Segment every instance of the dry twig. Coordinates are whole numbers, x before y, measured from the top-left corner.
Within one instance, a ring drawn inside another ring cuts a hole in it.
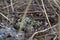
[[[26,16],[28,11],[31,4],[32,0],[29,0],[28,5],[26,8],[25,12],[24,10],[24,15],[23,15],[21,23],[25,18]],[[20,26],[19,32],[22,30],[23,26],[22,22]],[[17,39],[20,40],[20,38]]]
[[[57,27],[58,24],[57,24],[53,26],[45,29],[45,30],[38,31],[33,34],[29,39],[33,39],[34,36],[39,33],[44,32],[55,27]]]
[[[1,15],[6,19],[9,21],[10,21],[10,19],[0,12],[0,16]]]
[[[57,6],[60,11],[60,7],[59,4],[55,1],[57,0],[53,0],[54,2]]]
[[[57,34],[54,39],[52,40],[56,40],[57,38]]]
[[[12,0],[10,0],[11,4],[12,13],[13,11],[14,13],[14,9]]]
[[[48,1],[50,5],[57,15],[58,17],[59,15],[56,11],[55,9],[50,2],[50,0],[48,0]]]
[[[51,27],[50,21],[49,20],[48,15],[45,8],[43,1],[44,0],[41,0],[43,7],[46,17],[50,27]],[[53,31],[53,30],[52,29],[52,31]]]

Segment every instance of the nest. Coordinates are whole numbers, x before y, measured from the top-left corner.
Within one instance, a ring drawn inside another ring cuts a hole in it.
[[[28,5],[29,2],[29,0],[0,0],[0,25],[7,26],[7,27],[11,27],[17,30],[18,33],[20,31],[19,29],[21,29],[24,33],[25,34],[24,40],[30,40],[31,39],[31,40],[53,40],[56,37],[56,40],[57,40],[58,37],[58,35],[57,35],[57,30],[58,30],[56,25],[57,25],[58,22],[58,17],[60,13],[60,9],[59,6],[60,6],[60,3],[57,1],[56,0],[32,0],[32,1],[28,9],[26,9]],[[25,12],[27,10],[26,15],[23,20],[22,20],[23,15],[24,16]],[[21,21],[22,21],[23,25],[22,29],[20,28]],[[45,29],[48,29],[47,31],[44,31],[44,32],[38,32],[38,31],[45,30]],[[53,26],[56,26],[56,27],[53,28]],[[36,34],[34,35],[35,32]],[[49,30],[48,28],[50,28]],[[20,40],[22,40],[21,38]],[[32,37],[34,37],[32,38]],[[49,37],[47,38],[47,37]],[[3,24],[2,23],[3,23]],[[52,27],[52,28],[51,28]],[[19,30],[19,31],[18,31]],[[37,32],[37,33],[36,32]],[[33,36],[34,35],[34,36]],[[57,36],[57,37],[56,36]]]

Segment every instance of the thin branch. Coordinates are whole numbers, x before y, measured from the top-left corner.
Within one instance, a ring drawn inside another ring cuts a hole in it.
[[[47,36],[52,34],[56,34],[58,32],[55,32],[51,33],[39,36],[40,37]]]
[[[9,15],[9,9],[7,6],[7,10],[7,11]],[[7,2],[5,0],[6,7],[7,5],[8,6]]]
[[[60,7],[59,4],[55,1],[57,0],[53,0],[53,1],[57,6],[60,11]]]
[[[48,15],[45,8],[43,1],[44,0],[41,0],[43,7],[46,17],[50,27],[51,27],[50,21],[49,20]],[[52,29],[52,31],[53,31],[53,30]]]
[[[60,5],[60,1],[58,0],[55,1],[58,2]]]
[[[48,1],[50,5],[57,15],[58,17],[59,15],[56,11],[55,9],[50,2],[50,0],[48,0]]]
[[[21,22],[24,20],[26,16],[28,11],[31,4],[32,0],[30,0],[27,7],[26,6],[26,10],[24,12],[24,16],[23,14],[22,21]],[[23,26],[22,22],[20,26],[20,31]]]
[[[35,32],[29,39],[33,39],[34,36],[39,33],[44,32],[50,29],[57,27],[58,24],[57,24],[53,26],[40,31]]]
[[[38,12],[39,13],[43,11],[30,11],[26,13],[28,13],[33,14],[31,13],[35,14],[35,12]],[[22,13],[21,14],[25,12],[17,12],[16,13],[20,14],[18,13]]]
[[[11,5],[9,5],[5,7],[2,8],[5,9],[9,7],[11,7]],[[19,1],[14,2],[16,3],[12,3],[12,5],[14,5],[18,3]],[[23,3],[20,4],[22,4],[23,6]],[[24,5],[25,3],[26,4],[25,2]]]
[[[38,0],[36,0],[37,4],[39,7],[39,9],[43,11],[43,9],[42,9],[40,4]]]
[[[57,39],[57,35],[56,35],[53,40],[56,40]]]
[[[14,13],[14,9],[12,0],[10,0],[11,4],[12,13],[13,11]]]
[[[11,5],[9,5],[3,8],[4,9],[5,9],[11,6]],[[12,4],[13,5],[14,5],[19,2],[16,2]]]
[[[25,11],[24,10],[24,15],[23,15],[20,27],[19,32],[22,30],[23,26],[22,22],[25,18],[29,9],[29,8],[31,4],[32,0],[29,0],[28,4]],[[18,35],[18,40],[20,40],[19,36]]]
[[[9,21],[10,21],[10,19],[4,15],[4,14],[0,12],[0,16],[1,15],[6,19]]]

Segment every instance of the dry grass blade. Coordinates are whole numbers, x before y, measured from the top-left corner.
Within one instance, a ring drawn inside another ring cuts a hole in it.
[[[60,7],[59,4],[55,1],[57,0],[53,0],[54,2],[57,6],[60,11]]]
[[[30,12],[26,12],[31,14],[37,12],[42,12],[40,11],[31,11],[33,12],[29,11]],[[22,13],[21,14],[25,12],[17,12],[16,13],[20,14],[18,13]]]
[[[42,9],[39,1],[37,0],[36,0],[37,4],[38,6],[39,4],[39,8],[43,11],[43,9]]]
[[[24,16],[23,14],[22,21],[20,22],[22,22],[23,21],[26,16],[28,11],[32,1],[33,0],[29,0],[28,4],[25,11],[24,12]],[[20,28],[19,31],[20,32],[23,27],[23,24],[21,23]],[[18,39],[19,40],[20,40],[19,36]]]
[[[43,35],[37,37],[40,37],[47,36],[52,34],[56,34],[56,32],[54,32],[52,33],[47,34]]]
[[[7,6],[7,10],[7,11],[9,15],[9,9]],[[8,7],[8,4],[5,0],[6,7],[7,5]]]
[[[13,11],[14,13],[14,9],[13,5],[12,0],[10,0],[11,4],[12,13]]]
[[[4,9],[5,9],[9,7],[11,7],[11,5],[9,5],[3,8]],[[17,1],[14,3],[11,4],[14,5],[18,3],[18,1]]]
[[[51,27],[51,25],[47,14],[46,10],[44,6],[43,0],[41,0],[43,7],[46,17],[50,27]]]
[[[58,29],[58,33],[59,37],[58,35],[58,40],[60,40],[60,16],[58,16],[58,22],[59,26]],[[57,4],[58,0],[53,0],[54,2],[57,6],[60,11],[60,7],[58,3]]]
[[[57,38],[57,34],[54,39],[52,40],[56,40]]]
[[[50,2],[50,0],[48,0],[49,3],[52,8],[56,13],[57,16],[59,16],[59,15],[56,11],[55,9]]]
[[[6,19],[9,21],[11,20],[3,14],[1,12],[0,15],[1,15]]]
[[[26,10],[24,12],[24,16],[23,14],[22,21],[21,22],[23,21],[26,16],[28,11],[31,4],[32,0],[30,0],[27,7],[26,6]],[[22,22],[20,26],[20,31],[23,26]]]
[[[58,2],[60,5],[60,1],[58,0],[55,1]]]
[[[40,31],[35,32],[29,39],[33,39],[33,37],[37,34],[41,32],[44,32],[57,26],[57,24],[53,26]]]

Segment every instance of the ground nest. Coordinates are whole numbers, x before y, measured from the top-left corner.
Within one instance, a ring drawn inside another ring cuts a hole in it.
[[[60,13],[60,9],[59,8],[60,4],[59,1],[53,0],[32,0],[28,9],[26,9],[29,4],[28,5],[29,1],[30,0],[0,0],[0,39],[3,40],[18,40],[18,36],[20,36],[20,40],[58,40],[58,32],[57,34],[58,30],[58,17]],[[24,17],[23,21],[22,19],[23,15]],[[23,11],[28,10],[26,12]],[[25,13],[26,13],[25,17],[24,15]],[[22,26],[23,27],[20,26],[21,24]]]

